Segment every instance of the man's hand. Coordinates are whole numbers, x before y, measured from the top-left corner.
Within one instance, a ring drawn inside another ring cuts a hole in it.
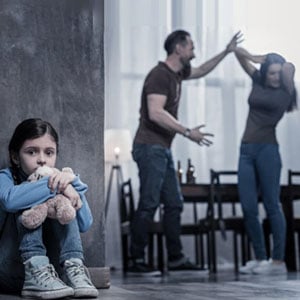
[[[239,32],[236,33],[232,38],[229,43],[226,47],[226,52],[229,53],[235,51],[236,48],[238,44],[242,42],[243,40],[243,35],[240,30]]]
[[[213,142],[206,138],[208,136],[213,137],[214,135],[210,133],[204,133],[199,130],[204,127],[206,126],[204,125],[199,125],[192,129],[191,130],[189,135],[189,139],[195,142],[201,146],[210,146],[212,143]]]

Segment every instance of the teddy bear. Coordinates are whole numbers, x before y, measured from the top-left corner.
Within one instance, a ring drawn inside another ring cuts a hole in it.
[[[54,197],[49,199],[43,203],[42,203],[24,211],[21,215],[21,222],[26,228],[30,229],[34,229],[41,225],[47,217],[51,218],[56,219],[62,224],[67,224],[76,217],[76,211],[72,204],[70,200],[62,194],[58,194]],[[52,168],[45,166],[41,166],[33,173],[28,177],[28,182],[34,182],[44,177],[53,174],[54,170]],[[72,169],[67,167],[62,169],[62,172],[69,172],[74,174]],[[81,201],[78,205],[78,210],[82,205]]]

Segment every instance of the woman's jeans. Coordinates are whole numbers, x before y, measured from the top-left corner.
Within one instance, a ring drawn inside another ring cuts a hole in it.
[[[180,240],[181,220],[180,216],[183,208],[183,200],[170,149],[157,145],[135,144],[133,147],[133,158],[136,162],[139,170],[140,188],[140,196],[137,210],[132,223],[132,231],[131,256],[135,259],[139,259],[144,258],[144,250],[148,241],[148,235],[147,230],[149,223],[153,221],[154,216],[157,209],[163,203],[163,223],[167,246],[169,260],[175,260],[182,257],[182,245]]]
[[[76,219],[66,225],[61,225],[57,220],[47,219],[41,226],[34,230],[26,229],[19,221],[19,214],[9,214],[4,227],[0,242],[0,291],[11,292],[16,293],[22,289],[24,278],[24,262],[34,256],[48,256],[52,264],[54,264],[57,271],[61,273],[61,264],[66,260],[72,258],[78,258],[83,259],[83,250],[78,225]]]
[[[238,184],[240,199],[242,207],[246,229],[254,248],[256,259],[261,260],[267,258],[263,231],[259,217],[258,200],[258,192],[261,196],[271,228],[273,239],[273,247],[272,258],[275,260],[284,260],[285,252],[286,230],[286,222],[282,210],[280,200],[280,184],[281,162],[278,145],[274,144],[254,144],[242,143],[240,150],[239,166],[238,171]]]

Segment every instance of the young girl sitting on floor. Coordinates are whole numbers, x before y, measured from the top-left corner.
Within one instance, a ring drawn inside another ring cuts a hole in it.
[[[51,124],[40,119],[27,119],[20,123],[16,128],[9,144],[10,167],[0,171],[0,288],[2,292],[13,292],[20,291],[23,297],[46,299],[53,299],[70,296],[77,298],[86,297],[98,297],[98,292],[89,278],[86,268],[83,264],[83,250],[80,233],[89,230],[93,220],[85,195],[87,185],[82,183],[78,175],[55,170],[54,174],[32,183],[27,183],[27,177],[41,166],[55,167],[58,150],[58,136]],[[76,203],[81,200],[83,204],[81,208],[77,210],[77,217],[68,224],[62,226],[57,220],[48,219],[40,226],[32,230],[25,228],[21,223],[19,218],[23,210],[39,204],[56,195],[57,193],[61,193],[71,200],[76,209]],[[50,264],[49,257],[52,263],[58,262],[55,267],[61,270],[63,282],[59,277],[52,264]]]

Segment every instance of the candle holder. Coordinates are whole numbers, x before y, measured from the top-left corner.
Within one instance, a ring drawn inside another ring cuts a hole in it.
[[[110,173],[108,182],[106,198],[105,207],[105,218],[108,212],[110,200],[111,191],[113,182],[116,176],[116,185],[117,189],[118,199],[120,199],[121,185],[123,182],[123,176],[122,171],[121,162],[125,162],[131,160],[131,147],[132,141],[130,133],[128,129],[107,129],[104,134],[105,146],[105,161],[111,164]]]

